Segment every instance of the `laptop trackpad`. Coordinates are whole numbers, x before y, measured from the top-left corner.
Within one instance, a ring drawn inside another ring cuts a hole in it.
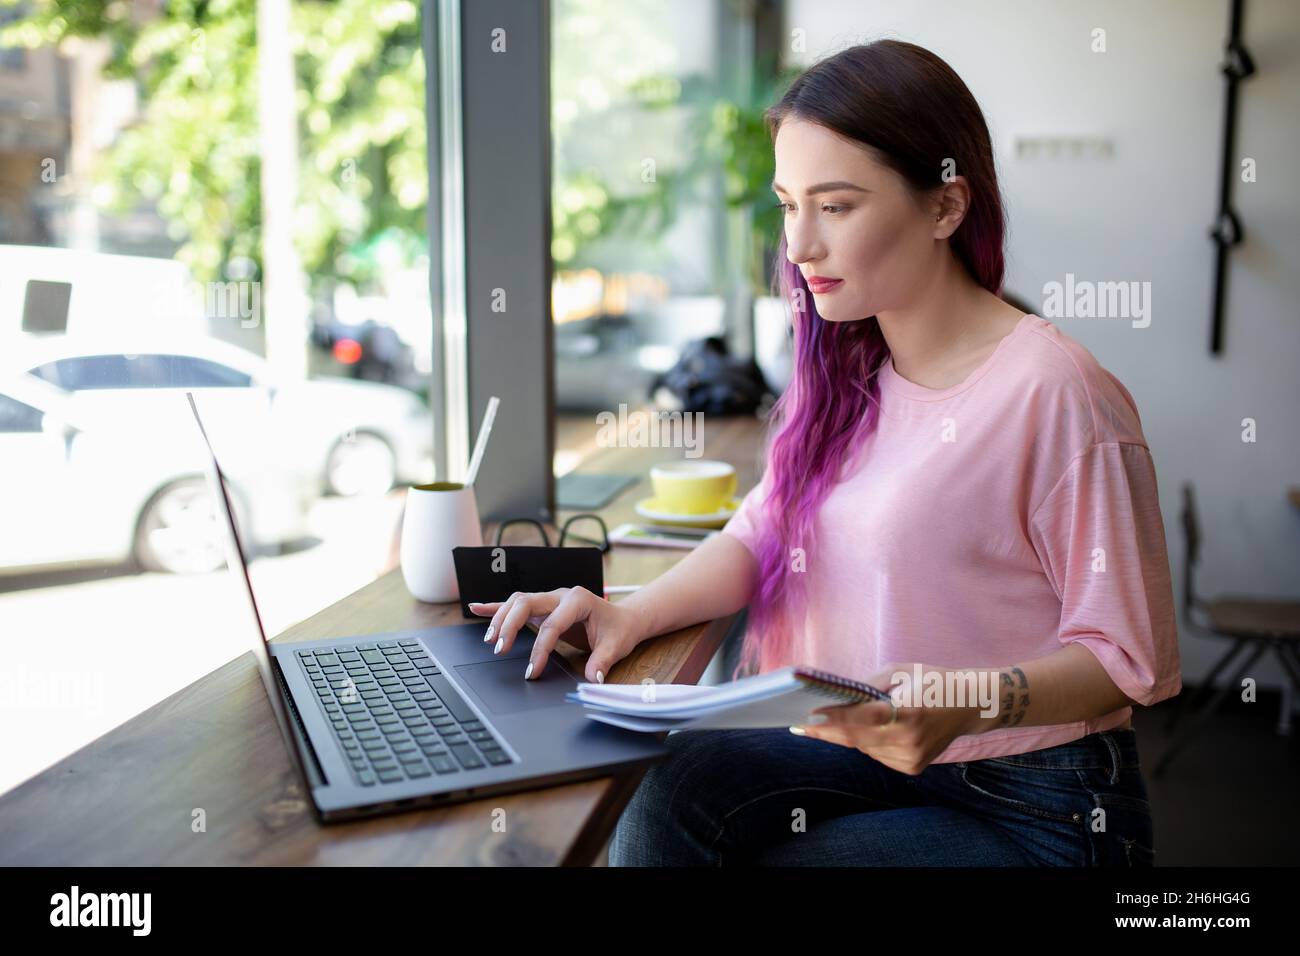
[[[526,659],[517,658],[454,666],[459,679],[472,690],[489,711],[499,715],[565,704],[564,694],[576,690],[577,683],[564,663],[553,655],[548,661],[543,675],[536,680],[524,680],[523,675],[527,666]]]

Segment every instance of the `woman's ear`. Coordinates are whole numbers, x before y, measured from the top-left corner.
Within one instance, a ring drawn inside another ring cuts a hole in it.
[[[971,194],[969,186],[964,176],[958,175],[937,190],[934,206],[935,223],[934,238],[945,239],[951,236],[961,224],[968,210]]]

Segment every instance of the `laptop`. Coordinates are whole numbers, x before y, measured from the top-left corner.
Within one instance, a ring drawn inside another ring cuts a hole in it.
[[[565,699],[581,680],[561,655],[552,652],[541,679],[523,680],[535,634],[522,628],[511,650],[498,658],[483,640],[488,622],[297,642],[270,643],[262,625],[230,499],[229,485],[215,455],[192,393],[186,394],[208,451],[207,478],[220,513],[230,570],[249,612],[253,651],[276,720],[319,820],[330,822],[447,804],[596,777],[651,764],[668,756],[661,737],[633,733],[585,718],[583,708]]]

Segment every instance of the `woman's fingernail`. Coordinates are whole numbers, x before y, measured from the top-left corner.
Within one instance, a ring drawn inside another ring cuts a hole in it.
[[[491,640],[493,636],[494,632],[494,625],[490,625],[488,629],[484,638],[485,643]]]
[[[494,648],[493,653],[495,654],[499,654],[503,647],[504,643],[504,638],[499,638]]]
[[[802,726],[790,726],[789,728],[790,732],[797,735],[806,736],[806,732]]]
[[[603,683],[604,679],[603,671],[598,670],[596,674],[598,683]]]
[[[525,672],[525,680],[528,680],[530,678],[534,668],[534,664],[531,660]]]

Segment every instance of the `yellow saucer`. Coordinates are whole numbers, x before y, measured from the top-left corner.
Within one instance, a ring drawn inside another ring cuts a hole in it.
[[[723,526],[728,519],[733,516],[740,506],[742,499],[734,497],[719,511],[711,514],[685,515],[662,511],[654,496],[636,502],[635,509],[639,515],[661,524],[717,528]]]

